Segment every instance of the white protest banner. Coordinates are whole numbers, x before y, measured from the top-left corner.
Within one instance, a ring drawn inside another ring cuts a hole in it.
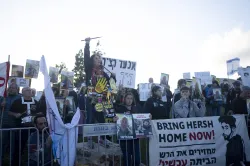
[[[118,87],[120,84],[127,88],[135,88],[136,69],[136,62],[124,60],[114,59],[110,58],[102,57],[102,63],[105,68],[107,68],[103,70],[107,73],[109,73],[111,72],[116,74],[116,83]]]
[[[202,85],[207,84],[212,84],[212,78],[210,74],[210,72],[195,72],[195,77],[201,79],[201,83]]]
[[[16,80],[17,85],[21,87],[29,87],[30,85],[30,79],[20,78],[17,77]]]
[[[99,124],[85,124],[83,128],[83,135],[86,137],[92,136],[109,135],[116,135],[117,133],[117,127],[115,123],[101,123]],[[81,127],[80,128],[81,130]]]
[[[191,79],[191,73],[190,72],[188,73],[183,73],[183,79]]]
[[[152,85],[156,85],[161,87],[162,91],[164,90],[164,87],[162,86],[159,85],[161,84],[151,83],[140,83],[139,86],[139,91],[140,101],[146,101],[150,96],[151,98],[151,89]],[[162,100],[163,102],[167,102],[166,94],[164,93],[163,93]]]
[[[234,116],[225,116],[217,117],[219,116],[196,118],[188,118],[164,120],[152,120],[153,130],[153,135],[150,140],[149,148],[150,152],[155,152],[150,154],[150,166],[154,166],[159,165],[164,166],[177,165],[182,166],[199,165],[199,166],[203,165],[220,166],[239,165],[246,161],[250,161],[250,153],[249,139],[244,115],[238,115]]]

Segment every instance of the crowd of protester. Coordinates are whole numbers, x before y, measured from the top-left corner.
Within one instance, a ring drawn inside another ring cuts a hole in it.
[[[187,86],[187,83],[185,79],[180,79],[177,84],[177,89],[174,94],[171,91],[169,86],[164,86],[164,93],[161,88],[162,87],[153,84],[151,91],[151,97],[145,102],[140,101],[139,96],[139,89],[132,89],[120,87],[116,96],[113,106],[116,113],[150,113],[153,120],[158,119],[181,118],[212,116],[239,114],[248,114],[246,102],[247,96],[245,92],[249,90],[249,87],[242,86],[240,79],[235,81],[231,87],[226,79],[220,84],[214,79],[211,85],[202,86],[202,93],[199,100],[195,97],[193,88]],[[36,127],[40,133],[46,126],[46,102],[44,94],[42,96],[37,102],[35,99],[35,90],[28,87],[22,89],[21,94],[19,92],[19,88],[14,82],[8,86],[8,97],[0,99],[2,114],[2,128],[13,128]],[[37,132],[30,131],[30,135],[28,134],[28,130],[24,130],[20,133],[14,131],[10,139],[10,131],[3,132],[2,139],[2,158],[3,160],[7,146],[11,144],[12,163],[15,165],[19,165],[20,160],[17,160],[22,154],[28,143],[31,154],[29,158],[30,162],[28,163],[36,165],[36,159]],[[56,86],[52,87],[55,97],[61,97],[65,99],[68,96],[72,96],[76,106],[75,108],[79,107],[81,114],[79,124],[89,124],[97,122],[101,122],[104,123],[104,114],[95,111],[94,107],[86,108],[96,103],[85,96],[87,87],[84,84],[78,92],[66,90],[61,91]],[[132,155],[133,151],[139,152],[139,145],[138,140],[133,140],[133,142],[127,142],[121,141],[120,144],[124,156],[129,155],[135,156],[135,160],[137,164],[140,163],[140,158],[136,155]],[[62,117],[65,123],[70,122],[75,110],[73,112],[67,111],[68,101],[63,104],[65,105]],[[46,146],[45,147],[46,155],[50,153],[51,141],[49,134],[43,134]],[[213,88],[221,88],[223,100],[219,101],[214,100]],[[27,114],[27,109],[29,109],[30,113],[34,118],[30,121],[26,123],[22,123],[22,118]],[[102,137],[99,143],[108,145],[109,138]],[[162,94],[166,95],[167,102],[162,102]],[[50,158],[47,156],[45,161],[49,163]],[[28,108],[26,103],[30,103],[30,108]],[[42,134],[40,134],[39,142],[41,141]],[[118,119],[114,116],[114,122]],[[149,82],[153,83],[152,77]],[[125,164],[130,161],[124,160]],[[85,103],[92,103],[89,105]]]

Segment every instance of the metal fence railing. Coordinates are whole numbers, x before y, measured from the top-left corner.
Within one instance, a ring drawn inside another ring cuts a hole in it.
[[[102,124],[89,124],[79,125],[74,128],[75,131],[82,131],[80,132],[76,132],[77,142],[75,142],[76,148],[76,153],[75,166],[127,166],[148,165],[148,138],[144,138],[132,140],[117,140],[116,133],[116,124],[108,123]],[[57,163],[53,154],[48,128],[46,128],[41,131],[35,128],[9,128],[7,129],[0,129],[0,158],[0,166],[50,166],[57,166],[60,164]],[[69,149],[71,145],[68,141],[66,148]],[[69,135],[69,130],[66,130],[66,134]],[[67,158],[72,154],[67,154]]]
[[[118,140],[117,137],[116,124],[112,123],[104,123],[100,124],[87,124],[79,125],[74,128],[76,132],[75,137],[78,140],[75,142],[76,150],[75,148],[76,155],[75,162],[75,166],[136,166],[149,165],[149,138],[143,138],[131,140]],[[0,166],[23,166],[21,165],[30,166],[56,166],[60,165],[56,162],[52,149],[52,144],[49,133],[47,128],[39,132],[37,128],[10,128],[6,129],[0,129],[0,162]],[[68,149],[73,145],[68,141],[65,149]],[[66,157],[70,157],[69,151],[67,151]],[[65,130],[66,134],[69,135],[69,130]],[[249,123],[248,124],[248,128],[250,128]]]

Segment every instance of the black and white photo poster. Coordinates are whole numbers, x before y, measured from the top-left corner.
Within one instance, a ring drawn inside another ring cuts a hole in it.
[[[250,87],[250,68],[244,68],[240,67],[239,69],[238,67],[238,73],[241,77],[243,86],[247,86]]]
[[[134,139],[133,124],[132,115],[130,114],[117,114],[115,115],[119,118],[117,122],[117,136],[119,140],[123,140]]]
[[[244,162],[250,161],[250,152],[249,139],[244,115],[238,115],[234,116],[220,116],[197,118],[176,119],[164,120],[152,120],[153,130],[153,135],[150,139],[149,147],[149,151],[155,153],[150,153],[150,166],[154,166],[159,165],[163,166],[177,165],[186,166],[195,165],[199,166],[204,165],[219,166],[244,165]]]
[[[152,131],[152,126],[150,118],[150,114],[133,114],[134,130],[136,137],[137,138],[147,137],[153,134]]]

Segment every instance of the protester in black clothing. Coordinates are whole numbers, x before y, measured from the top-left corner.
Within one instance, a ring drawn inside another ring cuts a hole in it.
[[[167,113],[167,109],[163,101],[161,100],[162,96],[162,92],[161,87],[157,86],[154,86],[152,89],[152,97],[149,98],[146,102],[144,106],[144,113],[150,113],[152,115],[152,119],[168,119],[169,117],[169,113]]]
[[[246,160],[244,142],[240,135],[239,135],[235,133],[236,125],[236,119],[232,116],[223,116],[218,119],[221,124],[221,126],[223,130],[223,136],[226,142],[227,141],[228,141],[227,145],[226,156],[226,166],[242,166]]]
[[[139,139],[135,139],[133,140],[119,140],[120,144],[123,155],[123,165],[126,166],[139,166],[140,164],[140,154],[139,143]],[[138,113],[137,107],[133,104],[134,102],[134,97],[132,93],[127,93],[124,97],[124,104],[119,107],[116,111],[116,113],[129,114]],[[118,119],[118,118],[117,115],[114,119],[115,123]],[[132,161],[130,156],[134,157]]]
[[[43,114],[39,109],[38,107],[38,103],[32,96],[32,90],[28,87],[22,89],[22,95],[24,96],[19,99],[15,100],[11,106],[9,114],[12,116],[14,116],[16,119],[16,126],[17,128],[24,127],[33,127],[32,118],[31,120],[30,116],[44,115]],[[21,138],[17,132],[15,143],[15,150],[14,154],[15,158],[13,165],[19,165],[19,157],[21,157],[30,133],[34,132],[33,131],[25,130],[21,130]],[[20,145],[21,149],[19,149],[19,147]]]
[[[233,84],[234,87],[231,89],[227,95],[227,100],[226,98],[227,102],[226,104],[225,115],[229,114],[228,113],[228,111],[232,111],[232,104],[234,99],[241,94],[242,91],[240,85],[242,84],[238,81],[235,81]]]
[[[248,114],[248,112],[246,102],[246,97],[244,92],[247,90],[247,87],[243,87],[243,91],[238,95],[237,96],[232,102],[232,107],[231,107],[234,114]]]

